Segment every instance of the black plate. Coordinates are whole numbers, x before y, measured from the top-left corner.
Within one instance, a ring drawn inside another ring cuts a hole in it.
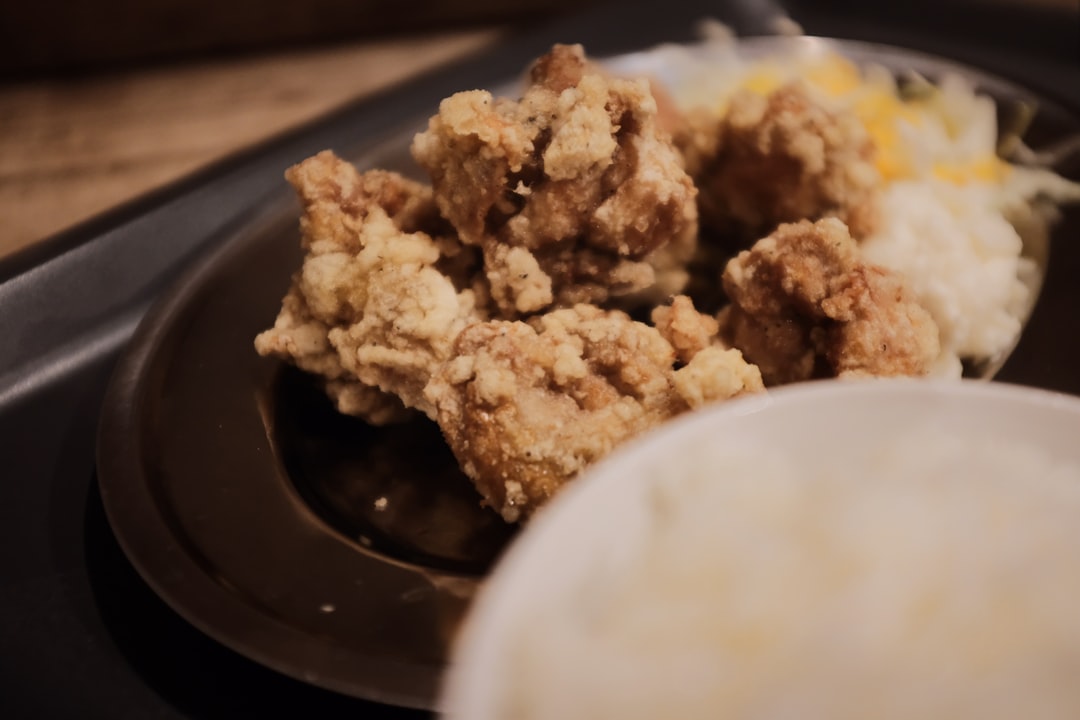
[[[190,622],[225,644],[284,673],[324,687],[390,704],[430,708],[449,640],[483,567],[508,531],[497,517],[481,509],[431,427],[401,427],[378,431],[335,414],[305,377],[255,355],[251,339],[274,315],[284,284],[297,264],[295,211],[283,201],[284,211],[267,216],[189,276],[147,320],[117,372],[103,415],[99,448],[101,489],[107,513],[122,546],[149,584]],[[386,510],[375,510],[376,499],[387,498]]]
[[[157,593],[190,622],[229,647],[283,673],[337,691],[390,704],[431,709],[453,632],[478,582],[513,533],[493,513],[479,508],[474,491],[457,469],[436,428],[426,421],[380,431],[335,413],[308,377],[255,354],[251,340],[272,322],[286,286],[301,260],[296,227],[299,205],[284,191],[179,282],[144,320],[114,376],[106,402],[98,448],[101,490],[113,529],[132,562]],[[1080,215],[1070,209],[1055,231],[1043,292],[1018,346],[997,376],[1005,380],[1080,393],[1080,375],[1073,366],[1080,340],[1066,330],[1073,310],[1080,307],[1080,284],[1071,282],[1080,270]],[[961,71],[1000,100],[1033,99],[1028,92],[1005,81],[931,57],[887,47],[848,44],[847,54],[935,75],[942,70]],[[1031,140],[1037,144],[1080,132],[1079,117],[1042,98]],[[375,154],[355,159],[361,167],[406,168],[411,129],[389,139]],[[1080,168],[1063,168],[1075,177]]]

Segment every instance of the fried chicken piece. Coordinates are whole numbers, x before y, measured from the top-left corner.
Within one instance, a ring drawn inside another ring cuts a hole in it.
[[[681,362],[688,363],[701,351],[717,342],[719,327],[717,320],[713,317],[699,312],[694,308],[693,301],[687,296],[680,295],[674,298],[670,305],[657,306],[651,313],[651,321],[664,338],[673,346]]]
[[[759,373],[736,352],[715,348],[701,350],[686,367],[676,370],[676,351],[655,327],[631,320],[628,315],[583,304],[534,317],[531,321],[492,321],[470,325],[456,340],[453,359],[438,371],[424,393],[437,410],[437,421],[465,473],[474,481],[484,500],[510,522],[525,518],[583,469],[627,439],[696,405],[763,389]]]
[[[530,68],[530,83],[519,102],[478,90],[458,93],[444,100],[426,130],[415,137],[411,150],[416,160],[431,176],[437,205],[465,243],[481,248],[493,298],[504,317],[515,318],[556,305],[568,306],[581,302],[600,303],[649,288],[657,279],[649,258],[658,257],[670,292],[679,277],[672,266],[692,255],[697,231],[696,191],[667,133],[656,126],[657,107],[646,82],[611,78],[590,63],[580,46],[557,45]]]
[[[674,390],[690,408],[699,408],[710,403],[739,395],[764,391],[765,388],[759,367],[746,361],[740,350],[715,344],[701,350],[683,367],[675,371],[672,378]]]
[[[827,219],[781,225],[775,232],[729,261],[723,274],[723,285],[732,303],[722,314],[723,334],[732,345],[741,349],[749,361],[758,365],[767,386],[826,376],[871,376],[926,375],[940,353],[938,329],[928,312],[917,303],[897,273],[861,261],[858,246],[840,220]]]
[[[866,129],[851,110],[826,110],[804,83],[793,82],[763,96],[744,90],[733,95],[726,111],[719,117],[703,111],[691,113],[676,140],[700,192],[699,201],[703,223],[724,233],[732,233],[743,238],[760,238],[781,223],[835,217],[844,221],[856,239],[868,236],[878,221],[877,198],[883,181],[874,164],[875,146]]]
[[[272,328],[261,333],[255,338],[255,348],[260,355],[278,357],[309,373],[322,377],[324,390],[341,413],[364,418],[377,425],[399,422],[412,415],[400,399],[377,388],[360,382],[348,373],[342,365],[337,350],[330,343],[328,336],[331,326],[315,318],[299,288],[299,283],[294,281],[283,300],[281,309]]]
[[[285,176],[295,187],[304,206],[301,227],[306,256],[289,289],[273,328],[260,334],[254,342],[258,353],[282,358],[327,380],[327,390],[341,411],[380,425],[403,418],[405,408],[417,408],[433,417],[434,411],[421,392],[435,369],[449,358],[455,337],[468,323],[485,319],[472,288],[455,286],[454,273],[463,284],[468,276],[461,254],[467,251],[452,237],[427,234],[445,229],[438,217],[429,189],[392,172],[372,171],[363,174],[330,152],[323,152],[290,169]]]
[[[673,374],[673,383],[676,393],[692,408],[700,407],[714,400],[729,397],[733,395],[764,390],[761,374],[757,367],[746,362],[739,350],[726,347],[719,337],[719,324],[716,318],[696,310],[692,300],[686,295],[674,297],[671,304],[658,306],[651,312],[651,319],[661,336],[671,344],[682,367]]]

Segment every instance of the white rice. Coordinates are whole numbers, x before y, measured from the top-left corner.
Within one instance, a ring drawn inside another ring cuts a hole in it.
[[[812,719],[946,717],[1080,717],[1080,615],[1074,604],[1080,593],[1080,469],[1007,437],[961,441],[928,429],[898,438],[884,438],[864,456],[865,465],[836,463],[819,471],[776,448],[726,447],[723,455],[703,445],[654,467],[648,525],[617,539],[596,537],[578,581],[515,609],[517,623],[502,643],[510,650],[500,674],[501,708],[494,717],[516,720],[770,718]]]

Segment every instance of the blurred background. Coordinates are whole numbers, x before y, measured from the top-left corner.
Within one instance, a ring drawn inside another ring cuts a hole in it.
[[[392,0],[234,0],[222,3],[205,0],[33,0],[0,5],[0,256],[18,250],[241,149],[436,66],[501,41],[530,26],[596,4],[598,0],[473,0],[396,2]],[[948,5],[957,19],[953,33],[977,32],[980,17],[992,13],[1007,28],[1007,13],[1036,8],[1059,23],[1075,24],[1080,16],[1080,0],[909,0],[890,11],[898,22],[913,22]],[[795,11],[822,4],[840,15],[858,15],[866,6],[853,0],[809,0],[785,5]],[[717,0],[718,16],[725,3]]]
[[[589,0],[526,0],[508,3],[491,0],[415,0],[405,3],[383,0],[233,0],[224,3],[207,0],[36,0],[0,4],[0,247],[0,255],[13,252],[228,155],[414,75],[498,41],[508,33],[582,5]]]

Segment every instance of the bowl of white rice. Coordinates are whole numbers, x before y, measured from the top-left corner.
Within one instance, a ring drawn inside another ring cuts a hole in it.
[[[475,720],[573,720],[577,718],[741,718],[1080,717],[1080,560],[1080,397],[985,381],[829,381],[792,386],[692,413],[632,442],[593,467],[533,520],[503,557],[478,597],[457,639],[441,697],[445,717]]]

